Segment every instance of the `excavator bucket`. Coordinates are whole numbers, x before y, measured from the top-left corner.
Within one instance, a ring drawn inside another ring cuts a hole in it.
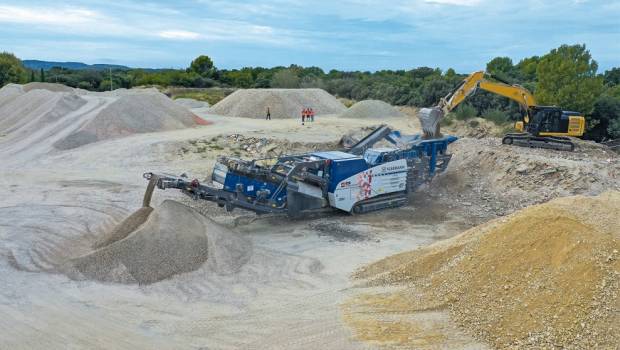
[[[444,114],[443,110],[439,107],[434,107],[430,108],[423,108],[419,110],[418,115],[423,131],[423,139],[432,139],[441,137],[440,128],[440,122],[443,118]]]

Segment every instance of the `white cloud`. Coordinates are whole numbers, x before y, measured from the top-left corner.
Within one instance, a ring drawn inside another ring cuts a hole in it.
[[[201,34],[194,32],[182,30],[166,30],[158,33],[158,36],[166,39],[181,40],[194,40],[199,39],[201,38]]]
[[[250,21],[215,18],[197,18],[190,15],[166,16],[125,11],[126,5],[121,9],[115,7],[91,9],[80,7],[45,7],[14,5],[0,5],[0,23],[23,25],[27,23],[29,31],[38,32],[55,33],[62,35],[69,33],[75,36],[104,38],[151,39],[155,38],[176,41],[219,41],[268,44],[277,46],[288,45],[299,42],[298,37],[299,33],[284,29],[276,29],[270,26],[254,24]],[[192,30],[178,29],[184,27],[186,22],[196,22]]]
[[[32,7],[20,7],[16,6],[0,5],[0,22],[11,23],[40,24],[52,24],[56,25],[61,24],[63,25],[81,23],[86,23],[103,18],[98,12],[87,9],[79,8],[62,8],[56,9]]]

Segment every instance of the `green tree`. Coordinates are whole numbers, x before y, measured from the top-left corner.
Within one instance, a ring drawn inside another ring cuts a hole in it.
[[[496,57],[486,64],[486,69],[487,73],[496,76],[500,79],[510,81],[514,80],[514,75],[515,69],[513,65],[512,59],[508,57]]]
[[[40,68],[40,80],[41,82],[45,82],[45,73],[43,69],[44,68]]]
[[[250,68],[244,68],[240,70],[234,70],[223,72],[221,77],[222,81],[233,86],[243,88],[251,88],[254,84],[253,75]]]
[[[30,73],[30,82],[35,82],[36,78],[35,79],[35,74],[34,70],[31,70]]]
[[[603,88],[603,78],[597,75],[598,64],[592,58],[585,45],[563,45],[541,58],[537,68],[538,83],[536,95],[539,104],[546,105],[557,105],[563,108],[577,111],[587,114],[592,112],[596,99],[601,95]]]
[[[26,72],[20,60],[12,54],[7,52],[0,52],[0,87],[1,87],[9,83],[17,83],[22,82],[25,78]]]
[[[188,70],[188,71],[197,73],[203,77],[207,78],[211,78],[215,76],[216,69],[212,60],[209,56],[205,55],[201,55],[192,61]]]
[[[529,58],[525,58],[522,60],[515,66],[519,73],[520,77],[522,81],[532,82],[537,81],[537,68],[540,61],[540,56],[534,56]]]
[[[611,137],[615,139],[616,138],[620,138],[620,116],[615,119],[610,121],[608,128],[608,132]]]
[[[620,99],[607,95],[603,95],[594,103],[594,110],[588,122],[588,137],[598,140],[609,137],[616,138],[620,137]]]
[[[262,72],[257,75],[257,76],[254,87],[257,88],[269,88],[271,83],[272,74],[268,72]]]
[[[609,86],[613,86],[620,85],[620,68],[616,67],[609,70],[604,73],[604,78],[605,84]]]
[[[298,76],[290,69],[282,69],[274,74],[271,81],[271,87],[278,88],[299,88],[300,84],[300,80]]]

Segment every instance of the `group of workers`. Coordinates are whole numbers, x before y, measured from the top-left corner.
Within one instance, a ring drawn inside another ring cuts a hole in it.
[[[314,122],[314,118],[315,114],[314,110],[311,108],[303,108],[301,114],[302,120],[301,118],[302,124],[303,126],[305,122],[306,121]]]
[[[306,107],[308,108],[303,108],[301,112],[301,120],[303,126],[307,120],[309,122],[314,122],[315,112],[313,108],[310,108]],[[271,120],[271,116],[270,109],[271,108],[267,107],[266,114],[266,120]]]

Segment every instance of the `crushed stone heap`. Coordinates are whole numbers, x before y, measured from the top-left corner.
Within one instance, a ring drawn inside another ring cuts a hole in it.
[[[313,108],[316,115],[335,114],[342,113],[346,108],[338,99],[321,89],[240,89],[231,94],[210,108],[210,112],[215,114],[234,117],[257,118],[265,118],[267,109],[269,107],[272,119],[281,119],[300,118],[302,109],[306,107]]]
[[[194,271],[207,262],[209,270],[221,274],[233,273],[248,261],[251,247],[248,241],[207,218],[192,208],[171,200],[166,200],[154,210],[145,206],[123,221],[96,243],[92,252],[70,260],[61,268],[69,277],[80,280],[85,279],[107,282],[149,284],[166,279],[178,274]]]
[[[356,103],[339,116],[342,118],[363,119],[381,119],[399,117],[404,117],[404,114],[400,111],[386,102],[378,100],[365,100]]]
[[[110,92],[93,92],[50,83],[30,83],[25,85],[10,84],[0,89],[0,142],[12,145],[6,151],[12,153],[36,148],[46,152],[56,149],[64,150],[71,149],[95,142],[134,134],[173,130],[208,124],[205,120],[198,117],[186,108],[176,103],[155,89],[120,89]]]
[[[612,191],[594,197],[578,196],[556,199],[547,203],[530,207],[471,229],[455,237],[418,250],[392,256],[367,266],[356,272],[355,277],[372,286],[403,286],[398,290],[379,296],[380,303],[365,303],[368,318],[381,317],[376,313],[395,311],[412,314],[431,309],[447,309],[456,323],[476,338],[498,348],[537,348],[558,347],[581,348],[613,348],[620,343],[620,315],[617,311],[620,307],[620,192]],[[359,314],[353,326],[359,334],[366,334]]]

